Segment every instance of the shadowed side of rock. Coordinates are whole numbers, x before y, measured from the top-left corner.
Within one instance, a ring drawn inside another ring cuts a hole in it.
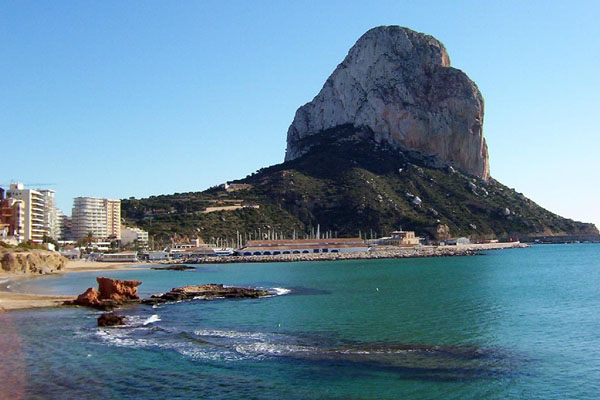
[[[99,327],[103,327],[118,326],[124,325],[127,319],[123,316],[116,315],[112,313],[101,314],[97,321]]]

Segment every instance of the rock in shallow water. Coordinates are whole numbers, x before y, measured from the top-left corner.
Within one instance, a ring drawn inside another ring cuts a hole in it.
[[[112,313],[106,313],[108,314],[103,314],[99,317],[98,318],[98,326],[101,327],[119,326],[125,324],[126,320],[124,316],[119,316]]]
[[[184,265],[167,265],[169,266],[165,266],[159,267],[161,266],[154,266],[150,268],[153,270],[173,270],[178,271],[193,270],[196,268],[195,267]]]
[[[65,302],[64,305],[79,305],[103,310],[107,310],[126,303],[137,301],[139,298],[137,291],[137,287],[143,282],[135,280],[120,280],[102,277],[96,277],[98,283],[99,289],[89,288],[74,300]]]
[[[192,300],[199,297],[204,299],[223,298],[258,298],[271,295],[271,293],[265,290],[247,288],[231,287],[225,287],[221,284],[207,284],[203,285],[197,285],[174,288],[170,291],[166,293],[152,295],[150,299],[143,300],[142,303],[151,305],[168,302],[188,300]]]

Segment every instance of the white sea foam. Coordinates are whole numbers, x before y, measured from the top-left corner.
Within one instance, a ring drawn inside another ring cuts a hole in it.
[[[231,350],[207,346],[199,346],[196,344],[178,340],[150,339],[134,337],[136,331],[144,330],[144,328],[138,329],[120,329],[100,330],[96,331],[96,336],[103,342],[111,346],[137,348],[150,348],[174,351],[184,356],[196,359],[219,361],[234,361],[243,358]]]
[[[144,327],[145,326],[154,322],[156,322],[161,321],[161,320],[158,314],[155,314],[145,320],[143,323]]]
[[[238,353],[246,355],[258,355],[279,356],[292,355],[300,353],[314,352],[317,350],[313,347],[290,344],[281,344],[265,342],[254,342],[256,343],[244,344],[240,344],[233,346]]]
[[[199,330],[192,332],[198,336],[205,336],[223,338],[242,339],[259,340],[263,340],[267,337],[264,333],[256,332],[244,332],[236,331],[228,330],[230,331],[218,330],[208,330]]]
[[[278,295],[285,295],[290,293],[291,291],[290,289],[284,288],[280,288],[276,287],[271,289]]]

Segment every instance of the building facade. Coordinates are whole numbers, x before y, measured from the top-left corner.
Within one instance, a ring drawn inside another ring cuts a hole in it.
[[[92,239],[120,239],[121,235],[120,210],[120,200],[116,200],[91,197],[75,197],[71,216],[72,234],[74,240],[81,240],[87,238],[91,233]]]
[[[134,242],[137,241],[138,245],[143,246],[147,246],[149,241],[148,232],[145,231],[139,228],[133,227],[135,228],[127,227],[121,227],[121,245],[125,246]]]
[[[47,222],[48,220],[45,214],[46,210],[46,196],[41,191],[30,189],[26,189],[22,183],[11,183],[10,188],[6,193],[8,198],[18,200],[23,202],[23,241],[31,241],[35,243],[42,243],[44,236],[49,234],[49,231]]]
[[[285,240],[251,240],[242,248],[236,251],[237,254],[246,256],[257,255],[303,254],[336,253],[364,252],[368,251],[368,246],[364,240],[360,238],[335,238],[323,239],[307,239]]]
[[[107,238],[114,239],[121,239],[121,200],[104,199],[104,205],[106,210]]]
[[[6,224],[6,239],[10,239],[14,240],[18,243],[24,242],[24,203],[23,201],[10,198],[5,199],[1,198],[0,201],[0,224]]]
[[[50,190],[45,189],[39,191],[44,197],[44,224],[47,230],[47,235],[55,240],[59,240],[61,236],[60,216],[61,212],[56,208],[55,201],[55,190]]]

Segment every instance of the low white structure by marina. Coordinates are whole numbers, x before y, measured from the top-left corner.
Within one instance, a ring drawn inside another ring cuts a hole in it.
[[[163,251],[156,251],[154,252],[149,252],[148,257],[149,261],[160,261],[169,260],[170,257],[169,252]]]
[[[466,245],[470,244],[470,239],[469,239],[465,237],[461,237],[457,238],[449,239],[445,241],[445,245]]]
[[[106,254],[102,255],[99,259],[99,261],[108,262],[137,262],[138,260],[137,256],[137,252],[121,252],[123,253],[118,253]]]
[[[307,254],[364,252],[368,251],[368,246],[364,240],[360,238],[333,238],[331,239],[313,239],[291,240],[262,240],[248,241],[246,246],[236,251],[238,255],[250,256],[269,255],[292,254]]]

